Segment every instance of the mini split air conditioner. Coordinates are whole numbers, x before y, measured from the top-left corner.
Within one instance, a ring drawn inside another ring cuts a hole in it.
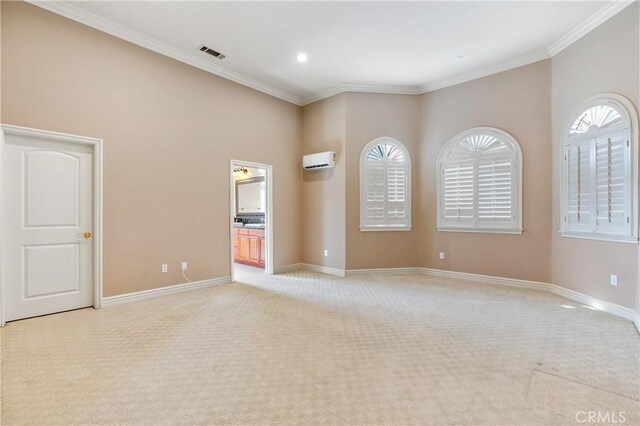
[[[313,154],[303,156],[303,168],[306,170],[320,169],[327,168],[331,168],[335,167],[335,161],[336,155],[334,151],[329,151]]]

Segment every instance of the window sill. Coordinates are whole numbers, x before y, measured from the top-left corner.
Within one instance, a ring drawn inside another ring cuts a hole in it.
[[[519,235],[523,233],[523,229],[515,229],[483,228],[445,228],[439,227],[436,231],[443,232],[449,232],[472,233],[479,233],[502,234],[508,234]]]
[[[387,226],[381,227],[383,226],[379,227],[360,227],[360,231],[363,232],[384,232],[405,231],[411,231],[413,227],[409,226]]]
[[[559,231],[560,235],[565,238],[572,238],[592,240],[600,241],[621,243],[632,244],[638,244],[639,240],[637,236],[624,236],[616,235],[598,234],[575,232],[563,231]]]

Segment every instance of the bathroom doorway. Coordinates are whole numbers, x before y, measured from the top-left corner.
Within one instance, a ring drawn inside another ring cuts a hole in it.
[[[272,214],[273,210],[272,199],[272,165],[236,160],[231,160],[230,165],[230,246],[231,280],[242,279],[249,279],[253,275],[273,274],[273,245]]]

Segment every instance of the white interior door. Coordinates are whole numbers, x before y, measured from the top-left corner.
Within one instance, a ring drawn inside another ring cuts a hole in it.
[[[93,263],[92,232],[93,151],[91,147],[16,135],[7,135],[5,140],[4,161],[4,229],[6,238],[3,244],[3,296],[6,321],[91,306],[93,297],[92,267]]]

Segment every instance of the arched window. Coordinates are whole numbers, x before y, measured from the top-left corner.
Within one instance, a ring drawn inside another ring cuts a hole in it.
[[[637,137],[637,114],[633,106],[627,99],[615,94],[605,94],[594,97],[582,104],[572,116],[565,132],[563,146],[562,201],[562,234],[566,236],[637,242],[637,212],[633,211],[636,204],[637,184],[635,144]]]
[[[360,166],[360,230],[365,231],[380,231],[411,230],[411,164],[409,154],[403,144],[393,138],[382,137],[374,140],[365,146],[362,152]]]
[[[443,147],[438,160],[437,184],[438,230],[443,231],[522,233],[521,205],[522,193],[521,184],[522,156],[519,144],[511,135],[498,129],[486,127],[480,127],[467,130],[455,136]]]

